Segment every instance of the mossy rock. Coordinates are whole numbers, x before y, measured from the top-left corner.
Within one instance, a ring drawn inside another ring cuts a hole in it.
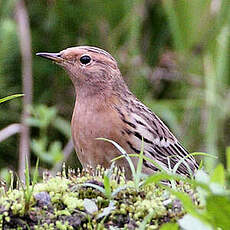
[[[71,229],[137,229],[144,225],[146,229],[158,229],[165,223],[174,222],[186,214],[179,200],[164,187],[155,184],[141,185],[138,189],[134,187],[134,182],[126,180],[123,172],[115,168],[110,178],[111,191],[116,193],[110,193],[110,198],[100,190],[104,190],[104,169],[99,168],[95,171],[91,170],[84,170],[76,173],[72,170],[68,170],[68,173],[63,172],[52,178],[48,173],[43,178],[43,182],[35,184],[29,203],[25,201],[25,195],[22,186],[18,186],[14,189],[10,188],[6,191],[2,186],[0,201],[0,229],[58,229],[62,230]],[[195,197],[195,195],[188,185],[178,184],[178,189],[186,192]]]

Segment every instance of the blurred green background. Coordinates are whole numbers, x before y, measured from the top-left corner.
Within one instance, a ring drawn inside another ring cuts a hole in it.
[[[63,159],[63,149],[66,145],[70,137],[69,126],[74,104],[74,89],[66,73],[56,65],[35,56],[35,52],[57,52],[71,46],[84,45],[98,46],[110,52],[117,60],[124,77],[132,92],[164,120],[178,138],[190,152],[206,152],[214,155],[219,158],[205,160],[205,167],[210,170],[218,162],[226,163],[226,157],[227,148],[230,144],[230,0],[115,0],[27,0],[24,5],[28,14],[31,37],[33,72],[33,105],[29,108],[32,116],[27,122],[31,127],[31,161],[33,166],[38,155],[41,159],[40,163],[42,167],[51,169]],[[17,24],[17,19],[15,15],[16,0],[0,0],[0,98],[17,93],[22,93],[21,54]],[[8,168],[18,170],[19,140],[18,133],[0,142],[0,167],[2,177]],[[11,124],[20,122],[22,109],[22,97],[0,104],[0,130]],[[76,168],[79,164],[76,157],[73,153],[67,163]]]

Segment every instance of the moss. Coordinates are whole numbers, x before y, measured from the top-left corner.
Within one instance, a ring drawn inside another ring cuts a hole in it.
[[[121,189],[116,195],[112,196],[111,201],[107,198],[97,189],[84,185],[85,182],[104,188],[103,183],[103,177],[104,169],[99,167],[95,172],[91,170],[86,170],[81,173],[76,173],[69,171],[66,175],[60,174],[54,177],[50,177],[44,178],[43,182],[36,184],[30,202],[29,209],[25,214],[25,203],[23,191],[20,187],[16,189],[10,189],[0,196],[0,228],[3,229],[27,229],[28,226],[33,229],[58,229],[62,230],[77,229],[94,229],[97,227],[100,229],[106,229],[110,226],[125,229],[136,229],[150,213],[152,217],[148,220],[146,225],[147,229],[158,229],[164,222],[174,222],[186,213],[179,201],[172,195],[167,190],[153,184],[141,186],[137,192],[132,181],[126,181],[122,172],[115,168],[110,181],[112,192],[121,186],[127,185],[126,189]],[[190,187],[186,185],[179,185],[178,189],[187,191],[195,197],[194,193]],[[90,208],[83,205],[94,205],[92,214]],[[88,198],[91,202],[83,202]]]

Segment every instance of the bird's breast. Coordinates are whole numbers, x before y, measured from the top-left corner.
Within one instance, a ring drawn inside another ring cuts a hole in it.
[[[97,138],[106,138],[117,142],[122,145],[120,138],[120,131],[123,125],[118,113],[114,110],[112,106],[109,106],[90,103],[82,105],[80,103],[76,102],[72,118],[71,127],[73,140],[78,157],[83,166],[84,167],[88,165],[95,167],[99,164],[107,168],[110,164],[111,159],[115,158],[119,153],[117,149],[110,143],[102,140],[97,140]]]

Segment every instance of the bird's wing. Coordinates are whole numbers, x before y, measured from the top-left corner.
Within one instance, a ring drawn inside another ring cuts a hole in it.
[[[143,138],[144,144],[144,155],[154,160],[164,168],[169,168],[173,169],[177,162],[181,160],[181,163],[178,168],[176,172],[180,174],[190,175],[198,166],[195,160],[183,147],[176,138],[167,127],[153,112],[140,102],[136,99],[135,101],[131,101],[126,111],[129,111],[127,115],[123,117],[124,120],[130,128],[125,132],[129,132],[130,141],[128,143],[131,149],[136,153],[140,153],[141,143]],[[153,170],[158,170],[155,166],[148,161],[144,161],[145,166],[150,168]]]

